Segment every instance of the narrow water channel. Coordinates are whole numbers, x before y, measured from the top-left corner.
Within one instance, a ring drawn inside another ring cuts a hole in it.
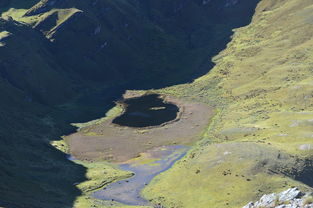
[[[149,205],[149,202],[141,196],[141,192],[146,185],[157,175],[167,170],[172,167],[174,163],[180,159],[187,153],[188,147],[179,145],[173,146],[160,147],[152,149],[145,153],[143,157],[138,159],[134,159],[126,163],[120,164],[120,168],[124,170],[133,172],[135,174],[133,177],[113,183],[98,191],[93,193],[93,197],[98,199],[114,201],[122,203],[128,205]]]

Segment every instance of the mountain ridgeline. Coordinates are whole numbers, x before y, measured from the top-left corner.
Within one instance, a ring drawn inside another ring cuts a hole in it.
[[[137,88],[157,88],[190,81],[208,72],[212,65],[210,58],[226,47],[232,33],[232,29],[248,24],[256,6],[257,0],[250,1],[246,0],[239,1],[229,0],[220,1],[184,0],[141,1],[127,0],[108,1],[100,0],[88,1],[66,0],[52,0],[48,1],[41,1],[26,11],[10,10],[1,15],[9,20],[2,20],[1,26],[3,30],[9,30],[11,35],[8,39],[5,47],[1,49],[1,77],[9,81],[11,85],[20,89],[34,99],[46,103],[62,103],[70,95],[74,95],[79,88],[90,86],[96,83],[100,83],[102,87],[113,85],[129,83],[137,83]],[[8,16],[20,22],[12,21]],[[59,89],[63,89],[61,94]]]
[[[71,207],[75,198],[81,194],[73,184],[86,180],[84,168],[67,160],[65,155],[52,147],[49,142],[73,130],[69,124],[95,118],[104,112],[105,106],[119,96],[127,89],[140,89],[159,88],[189,82],[207,73],[214,65],[211,58],[225,48],[230,39],[234,29],[249,24],[258,0],[44,0],[40,1],[0,0],[1,17],[0,22],[0,92],[1,96],[0,109],[0,170],[0,205],[9,208],[31,207],[60,208]]]

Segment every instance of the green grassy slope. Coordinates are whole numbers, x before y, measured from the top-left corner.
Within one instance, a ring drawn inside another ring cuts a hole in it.
[[[1,100],[1,159],[1,207],[72,207],[75,200],[75,207],[90,207],[92,203],[104,208],[108,205],[90,200],[88,195],[93,188],[127,175],[106,164],[83,163],[76,165],[65,160],[65,156],[50,147],[47,143],[63,134],[70,120],[81,119],[87,108],[99,112],[99,108],[92,109],[92,101],[83,96],[75,101],[68,98],[85,88],[90,92],[100,84],[105,87],[115,83],[120,83],[141,79],[137,88],[159,87],[191,81],[195,75],[199,76],[216,63],[212,71],[191,83],[174,86],[158,91],[181,97],[207,103],[217,108],[219,112],[204,135],[204,139],[181,161],[172,169],[156,178],[144,191],[144,195],[156,203],[161,203],[166,207],[240,207],[266,193],[279,191],[293,185],[307,190],[312,184],[312,108],[312,32],[313,8],[310,1],[302,0],[275,1],[267,0],[260,1],[251,24],[245,27],[236,29],[231,41],[225,49],[210,62],[210,57],[222,49],[232,33],[231,29],[241,26],[248,22],[256,1],[243,1],[237,6],[227,8],[217,0],[207,5],[199,1],[187,1],[182,4],[178,1],[99,1],[95,6],[88,1],[59,1],[49,7],[46,0],[29,10],[21,5],[4,13],[25,24],[1,20],[0,43],[0,84]],[[64,101],[73,101],[71,105],[54,106],[54,110],[41,104],[63,103]],[[117,174],[102,178],[98,174],[100,170]],[[49,121],[46,117],[47,113],[53,117]],[[76,187],[72,184],[84,181]],[[65,110],[72,112],[64,115]]]
[[[219,111],[199,145],[169,171],[156,178],[144,191],[144,195],[156,202],[161,202],[166,207],[241,207],[250,201],[260,197],[264,193],[276,192],[285,189],[290,186],[297,186],[307,189],[313,185],[312,177],[312,118],[313,114],[312,77],[312,21],[312,5],[310,1],[301,0],[279,1],[262,0],[257,8],[252,23],[245,27],[236,29],[233,37],[227,48],[213,59],[216,65],[210,73],[187,85],[181,85],[168,88],[160,91],[178,96],[207,103],[216,107]]]
[[[94,119],[105,111],[107,103],[109,103],[127,88],[145,88],[160,87],[192,80],[209,69],[212,63],[207,58],[224,48],[234,28],[248,23],[256,2],[246,0],[234,7],[225,7],[217,0],[212,1],[213,6],[204,5],[199,1],[193,0],[182,6],[179,1],[149,1],[101,0],[94,2],[81,0],[55,1],[46,0],[33,6],[37,1],[12,0],[5,2],[1,1],[0,38],[0,90],[1,96],[0,109],[0,149],[1,155],[0,206],[8,208],[31,207],[59,208],[66,207],[89,207],[93,204],[102,207],[108,206],[102,202],[89,200],[90,191],[116,179],[124,177],[128,175],[107,164],[75,163],[66,160],[66,155],[53,148],[49,143],[53,140],[57,140],[63,135],[73,131],[69,124]],[[62,142],[53,142],[59,145],[63,151],[67,149]],[[99,173],[108,172],[107,177],[100,177]],[[215,12],[215,6],[219,6],[219,13]],[[196,31],[193,25],[198,25]]]

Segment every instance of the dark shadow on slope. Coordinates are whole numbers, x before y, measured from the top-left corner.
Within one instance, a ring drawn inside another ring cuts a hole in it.
[[[161,88],[178,84],[188,83],[201,76],[209,72],[215,65],[211,59],[224,49],[230,41],[233,34],[233,29],[245,26],[249,24],[259,0],[247,0],[235,1],[227,0],[223,1],[217,0],[210,1],[210,4],[206,4],[199,0],[186,0],[182,1],[178,0],[143,0],[138,3],[134,2],[136,8],[144,11],[140,15],[148,20],[146,21],[161,28],[172,37],[175,37],[183,43],[181,47],[186,49],[181,57],[178,57],[165,61],[157,59],[158,57],[151,56],[150,59],[155,59],[155,62],[164,62],[159,65],[165,67],[156,72],[149,68],[153,63],[144,62],[144,71],[132,72],[133,68],[131,64],[128,68],[115,68],[124,79],[115,81],[114,76],[104,76],[95,72],[97,71],[90,68],[86,71],[86,78],[93,79],[107,77],[115,82],[110,87],[100,88],[89,90],[82,95],[74,102],[76,107],[67,110],[67,116],[59,116],[65,118],[72,118],[70,122],[83,122],[103,116],[108,108],[104,106],[114,106],[113,101],[117,100],[123,94],[125,90],[132,89],[140,90]],[[151,53],[158,56],[160,52],[166,56],[166,47],[172,47],[167,45],[156,52]],[[115,63],[124,62],[125,57],[121,56],[111,58]],[[110,67],[103,67],[101,71],[110,71]],[[151,40],[154,44],[158,45],[160,40]],[[143,75],[144,74],[155,74],[151,78]],[[232,6],[232,2],[240,2]],[[151,38],[150,34],[141,34],[146,35]],[[81,73],[79,70],[73,73]],[[107,83],[106,79],[101,82]],[[132,76],[133,72],[137,76]],[[88,113],[83,113],[86,109]],[[143,63],[134,63],[138,65]],[[196,11],[200,9],[198,13]]]
[[[201,11],[197,18],[193,17],[198,15],[194,11],[188,7],[195,3],[198,7],[203,4],[202,1],[191,0],[179,1],[162,0],[158,1],[152,0],[146,1],[140,1],[140,10],[145,11],[142,15],[154,24],[159,25],[166,31],[172,35],[184,40],[185,45],[184,47],[188,48],[187,54],[189,58],[188,64],[181,64],[181,68],[175,67],[167,71],[162,70],[159,75],[148,78],[139,74],[136,78],[132,77],[132,80],[121,82],[117,81],[110,87],[88,90],[74,101],[75,107],[54,112],[56,117],[60,119],[66,119],[65,123],[74,122],[86,122],[104,116],[106,111],[112,107],[117,99],[128,89],[135,89],[140,90],[147,89],[158,88],[191,82],[195,79],[209,72],[215,65],[212,61],[212,58],[224,49],[230,41],[233,34],[233,29],[245,26],[249,24],[254,13],[257,4],[260,0],[240,0],[238,5],[230,5],[226,6],[220,2],[233,2],[228,0],[222,1],[218,0],[210,1],[211,5],[204,5],[205,9]],[[172,60],[174,66],[179,66],[176,64],[187,60],[186,56]],[[193,19],[186,23],[184,22],[189,17]],[[210,23],[202,24],[206,19]],[[146,68],[146,73],[149,73],[149,68]],[[209,15],[204,11],[210,11]],[[120,59],[115,62],[122,62]],[[124,75],[127,77],[127,70]],[[181,2],[184,2],[182,7]],[[187,10],[183,11],[184,7]],[[163,64],[168,66],[168,63]],[[93,71],[89,68],[88,71]]]
[[[300,181],[305,184],[309,186],[309,187],[313,187],[313,158],[311,159],[306,159],[305,161],[301,161],[301,166],[297,168],[295,166],[294,171],[295,173],[296,171],[295,178],[296,180]]]
[[[74,184],[86,180],[85,175],[86,169],[67,160],[66,155],[52,148],[48,143],[48,139],[53,139],[74,132],[75,128],[69,124],[89,121],[104,116],[105,112],[114,105],[113,101],[117,100],[127,89],[141,89],[160,88],[177,84],[187,83],[208,72],[214,65],[212,58],[225,48],[231,37],[233,29],[247,25],[251,20],[255,7],[259,0],[242,0],[239,4],[228,7],[220,4],[220,0],[211,1],[213,8],[209,8],[210,14],[205,14],[201,17],[193,18],[198,14],[192,8],[196,5],[201,5],[202,1],[171,1],[147,1],[141,5],[145,11],[144,17],[154,24],[162,26],[167,33],[185,43],[181,46],[185,51],[181,57],[177,57],[160,64],[165,67],[152,77],[138,78],[126,81],[122,84],[95,91],[91,90],[73,101],[71,106],[56,107],[52,109],[35,103],[35,100],[30,106],[22,107],[18,105],[14,106],[11,100],[1,100],[0,129],[0,196],[0,205],[9,208],[31,207],[60,208],[72,207],[75,198],[81,194]],[[127,78],[126,72],[130,69],[126,66],[119,72]],[[164,53],[168,50],[162,50],[152,53],[152,56]],[[51,119],[43,123],[42,117],[46,118],[48,114]],[[149,62],[145,67],[152,66],[155,62]],[[201,24],[207,19],[211,24]],[[162,19],[157,15],[161,11]],[[119,62],[118,58],[110,61]],[[193,20],[187,23],[188,17]],[[140,76],[144,71],[138,71]],[[158,61],[157,57],[150,57],[155,59]],[[148,67],[145,73],[149,73]],[[22,97],[20,103],[24,102]],[[200,13],[205,13],[205,9]],[[233,2],[229,0],[224,2]],[[183,6],[179,3],[183,2]]]
[[[122,83],[130,89],[138,89],[161,88],[178,84],[187,83],[209,72],[215,66],[211,59],[225,48],[233,33],[233,29],[249,24],[259,0],[242,0],[238,1],[228,0],[212,0],[208,2],[200,0],[142,0],[138,1],[128,0],[117,0],[113,2],[103,0],[92,3],[80,0],[81,1],[68,0],[70,1],[52,1],[42,6],[36,6],[29,10],[30,15],[48,11],[54,8],[76,8],[82,11],[74,14],[59,26],[53,19],[53,24],[48,20],[39,22],[35,28],[45,33],[53,41],[50,48],[57,61],[67,73],[72,74],[92,82],[100,82],[111,85]]]
[[[44,78],[34,72],[40,72],[44,73],[48,71],[41,63],[45,63],[38,58],[38,54],[42,54],[46,55],[45,51],[39,49],[43,44],[41,36],[26,26],[12,21],[5,21],[0,19],[0,31],[9,31],[13,35],[5,40],[5,46],[0,47],[0,161],[0,207],[13,208],[65,208],[72,207],[74,200],[82,193],[73,185],[78,182],[87,180],[85,177],[86,169],[66,159],[67,155],[55,149],[49,144],[50,140],[59,139],[65,132],[74,131],[68,123],[64,124],[56,125],[57,120],[47,117],[47,113],[51,111],[51,107],[40,104],[30,97],[28,89],[32,89],[35,86],[38,90],[43,89],[41,83]],[[34,80],[39,77],[39,81],[35,82],[33,86],[28,85],[27,81]],[[47,96],[53,97],[51,90]],[[45,77],[53,78],[47,73]]]
[[[41,0],[1,0],[0,3],[0,15],[1,13],[1,12],[6,11],[11,8],[13,7],[17,9],[25,9],[29,8]]]
[[[189,83],[202,76],[208,73],[216,64],[211,59],[225,49],[230,41],[233,34],[233,29],[245,26],[249,24],[254,13],[259,0],[245,1],[225,1],[215,0],[206,5],[204,1],[171,1],[163,0],[159,1],[159,8],[152,8],[157,5],[154,0],[142,1],[142,2],[151,21],[158,25],[160,25],[169,33],[177,37],[177,32],[183,34],[181,38],[185,42],[186,54],[177,60],[172,60],[174,64],[174,68],[167,71],[163,71],[151,80],[137,80],[138,86],[135,84],[133,89],[139,89],[162,88],[169,86],[180,84]],[[159,17],[155,10],[163,11],[164,18]],[[176,64],[177,61],[182,62],[182,65]],[[194,2],[198,3],[195,8]],[[184,59],[189,59],[186,63]],[[167,3],[172,6],[166,6]]]
[[[19,108],[13,107],[8,105],[2,106],[5,102],[1,100],[0,121],[1,125],[0,130],[0,190],[0,206],[8,208],[41,208],[72,207],[74,201],[81,193],[74,185],[75,183],[86,180],[85,175],[86,169],[66,159],[66,155],[52,147],[48,142],[47,138],[55,138],[59,137],[61,132],[55,131],[49,125],[43,124],[41,119],[35,115],[37,112],[30,113],[28,108],[23,109],[29,112],[21,112]]]

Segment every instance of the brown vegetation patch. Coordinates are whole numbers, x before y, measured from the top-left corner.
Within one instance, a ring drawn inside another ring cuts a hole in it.
[[[82,130],[66,137],[65,139],[70,148],[70,152],[75,158],[83,160],[104,160],[120,162],[139,156],[139,154],[154,147],[177,144],[186,145],[191,144],[199,139],[202,133],[206,128],[213,114],[213,110],[205,104],[199,103],[187,102],[171,97],[167,96],[163,99],[180,107],[180,112],[178,117],[174,122],[170,122],[151,128],[139,128],[123,127],[112,123],[113,118],[106,120],[99,124],[94,125],[88,128],[88,130]]]

